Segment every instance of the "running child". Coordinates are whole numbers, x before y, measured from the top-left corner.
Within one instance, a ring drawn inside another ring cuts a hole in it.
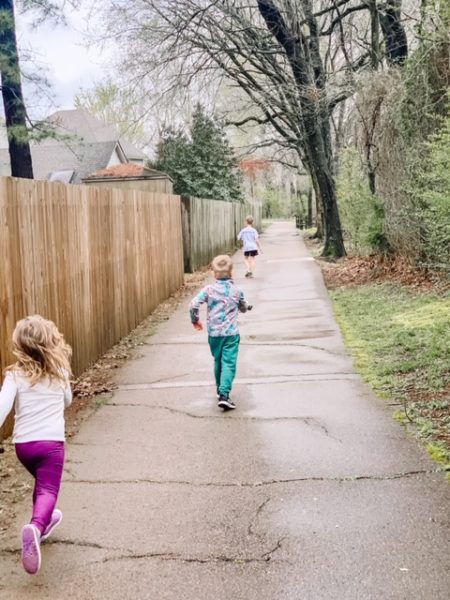
[[[200,331],[203,327],[199,319],[199,309],[201,304],[207,303],[207,319],[208,341],[214,361],[214,370],[218,399],[218,406],[225,410],[231,410],[236,407],[229,397],[235,376],[240,339],[237,322],[239,311],[244,313],[252,308],[246,301],[243,293],[234,283],[232,279],[232,261],[228,255],[219,255],[212,260],[212,268],[216,281],[202,289],[192,301],[190,305],[190,317],[194,328]]]
[[[71,404],[72,396],[69,380],[71,373],[70,364],[71,350],[54,323],[36,315],[24,318],[17,323],[12,337],[13,353],[17,361],[6,369],[6,374],[0,394],[0,428],[14,405],[15,419],[13,437],[17,458],[35,479],[31,522],[22,528],[22,563],[26,573],[35,574],[39,571],[41,563],[40,545],[62,520],[62,512],[55,508],[60,488],[64,462],[64,409]]]
[[[253,216],[247,216],[245,220],[245,227],[238,233],[238,240],[242,241],[243,243],[244,258],[246,266],[246,273],[245,277],[252,277],[255,270],[256,261],[255,258],[258,254],[262,252],[260,244],[258,239],[259,237],[257,230],[253,226]]]

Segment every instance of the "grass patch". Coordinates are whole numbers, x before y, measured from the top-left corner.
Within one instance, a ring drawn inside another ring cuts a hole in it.
[[[267,219],[262,219],[261,223],[260,232],[260,233],[264,233],[274,222],[273,220]]]
[[[450,297],[426,293],[417,294],[397,284],[385,283],[338,289],[330,292],[334,305],[336,316],[346,342],[353,354],[356,367],[366,381],[379,396],[401,402],[403,409],[394,416],[406,424],[412,424],[432,456],[450,470]]]

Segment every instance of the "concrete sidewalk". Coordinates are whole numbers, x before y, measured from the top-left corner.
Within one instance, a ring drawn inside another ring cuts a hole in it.
[[[450,488],[423,450],[393,421],[388,410],[356,376],[337,327],[320,272],[291,223],[274,223],[262,239],[264,255],[259,257],[256,278],[246,281],[240,253],[236,257],[236,280],[256,308],[240,318],[242,342],[234,397],[239,409],[226,415],[216,408],[211,359],[205,334],[196,333],[189,324],[186,302],[143,348],[142,358],[129,362],[120,374],[120,389],[85,425],[68,448],[68,461],[60,503],[65,521],[43,549],[43,568],[36,578],[22,572],[19,557],[18,532],[29,511],[25,505],[0,561],[0,598],[7,600],[49,599],[176,600],[378,600],[391,599],[449,600],[449,529]]]

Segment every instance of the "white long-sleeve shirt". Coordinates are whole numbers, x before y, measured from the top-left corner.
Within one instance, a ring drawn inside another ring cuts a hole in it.
[[[64,409],[72,403],[72,394],[69,382],[52,381],[44,379],[32,385],[28,379],[17,371],[7,371],[0,394],[0,428],[14,405],[15,409],[15,419],[13,437],[13,443],[19,443],[37,441],[65,441],[65,434]]]

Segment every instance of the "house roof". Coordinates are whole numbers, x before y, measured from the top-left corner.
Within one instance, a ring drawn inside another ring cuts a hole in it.
[[[35,178],[42,179],[47,179],[52,171],[74,168],[75,172],[71,182],[78,183],[92,171],[103,167],[109,163],[118,143],[113,141],[84,144],[86,143],[81,143],[66,145],[62,143],[52,146],[36,146],[32,148],[32,156]]]
[[[74,174],[70,181],[74,183],[78,183],[90,174],[106,167],[110,164],[115,148],[119,156],[115,161],[125,163],[132,160],[144,163],[148,157],[132,144],[125,140],[119,139],[119,134],[115,127],[95,117],[83,109],[58,111],[49,116],[47,120],[53,124],[57,133],[65,136],[65,140],[53,138],[47,138],[38,143],[31,143],[31,149],[34,175],[36,179],[48,179],[51,173],[64,172],[64,180],[69,177],[67,171],[73,170]],[[0,175],[10,174],[10,163],[7,143],[2,147],[0,143]]]
[[[147,168],[131,163],[125,163],[123,164],[115,165],[105,169],[101,169],[89,175],[87,179],[108,178],[143,178],[147,179],[164,178],[171,179],[166,173],[152,169]]]
[[[143,160],[149,159],[140,149],[120,135],[116,127],[96,117],[83,109],[74,109],[57,111],[48,117],[47,121],[51,122],[59,133],[66,135],[76,135],[80,141],[93,142],[119,141],[128,159]]]
[[[119,155],[124,153],[116,140],[107,142],[85,143],[79,142],[71,143],[56,142],[50,145],[45,144],[33,145],[31,149],[34,178],[42,180],[49,179],[52,173],[73,170],[73,175],[70,179],[70,183],[78,183],[90,173],[108,165],[116,149]],[[0,165],[9,164],[9,155],[7,149],[1,149],[0,154]]]

